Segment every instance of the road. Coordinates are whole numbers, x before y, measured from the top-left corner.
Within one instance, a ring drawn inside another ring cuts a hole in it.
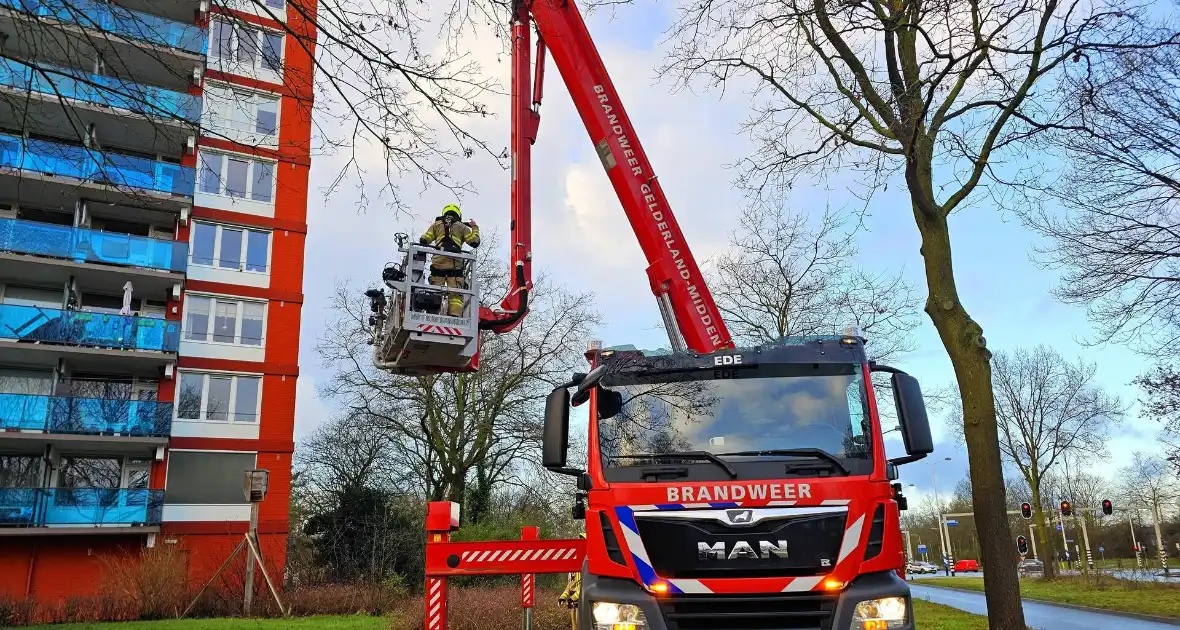
[[[1084,611],[1034,602],[1023,603],[1026,625],[1037,630],[1058,630],[1065,628],[1072,630],[1109,630],[1114,627],[1123,630],[1177,630],[1177,625],[1148,621],[1108,614]],[[964,610],[973,614],[986,615],[987,609],[984,595],[979,593],[937,588],[911,583],[912,597]]]

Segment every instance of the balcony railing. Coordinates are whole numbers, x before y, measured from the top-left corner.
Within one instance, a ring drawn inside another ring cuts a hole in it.
[[[0,488],[0,527],[7,526],[39,527],[56,526],[158,526],[162,520],[164,491],[147,489],[65,488]]]
[[[41,18],[49,18],[77,25],[83,28],[97,30],[136,40],[167,47],[175,48],[202,55],[206,54],[208,44],[206,31],[195,24],[187,24],[145,13],[131,10],[112,4],[95,0],[0,0],[0,5],[28,13]]]
[[[119,435],[138,437],[166,437],[170,435],[173,407],[172,403],[123,399],[100,399],[20,394],[0,394],[0,429],[43,431],[50,433]]]
[[[88,73],[78,70],[42,64],[37,68],[9,59],[0,60],[0,85],[36,92],[52,96],[129,110],[141,114],[165,118],[178,118],[195,124],[200,122],[202,108],[201,99],[191,95],[105,76]]]
[[[0,167],[55,176],[76,178],[86,181],[183,196],[192,196],[194,192],[194,168],[135,156],[95,150],[86,147],[38,139],[27,139],[14,135],[0,133]]]
[[[101,348],[177,352],[179,347],[180,331],[179,322],[153,318],[125,316],[115,314],[65,310],[35,306],[0,304],[0,339]]]
[[[4,251],[86,262],[138,267],[183,273],[187,268],[188,244],[181,242],[14,219],[0,218],[0,251]]]

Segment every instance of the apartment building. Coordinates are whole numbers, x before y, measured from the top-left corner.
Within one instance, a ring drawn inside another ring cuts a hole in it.
[[[260,507],[259,534],[269,565],[282,571],[286,541],[306,226],[315,0],[0,0],[0,594],[46,600],[97,593],[104,588],[104,559],[161,545],[184,549],[191,581],[203,582],[241,541],[251,513],[243,491],[243,471],[258,468],[270,470],[270,493]]]

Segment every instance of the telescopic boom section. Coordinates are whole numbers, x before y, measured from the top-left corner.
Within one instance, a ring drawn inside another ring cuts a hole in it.
[[[675,347],[680,337],[687,349],[703,353],[734,346],[732,340],[615,89],[578,10],[572,0],[537,0],[517,6],[513,31],[513,169],[512,224],[514,279],[520,281],[501,305],[507,311],[521,311],[512,300],[531,281],[529,242],[531,146],[536,137],[544,50],[546,45],[579,113],[648,262],[647,271],[651,288],[665,315],[673,317],[669,332]],[[536,80],[530,91],[529,30],[530,13],[539,34]],[[507,313],[484,313],[484,327],[496,330],[509,328],[488,320]]]

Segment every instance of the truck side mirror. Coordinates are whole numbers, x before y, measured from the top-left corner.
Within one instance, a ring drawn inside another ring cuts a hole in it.
[[[896,464],[909,463],[923,458],[934,451],[933,440],[923,396],[919,383],[913,376],[902,372],[894,372],[891,380],[903,441],[908,457],[892,460]]]
[[[567,463],[569,416],[569,409],[570,395],[565,386],[554,389],[548,396],[546,400],[543,433],[542,456],[542,463],[545,468],[557,472],[564,471]]]

